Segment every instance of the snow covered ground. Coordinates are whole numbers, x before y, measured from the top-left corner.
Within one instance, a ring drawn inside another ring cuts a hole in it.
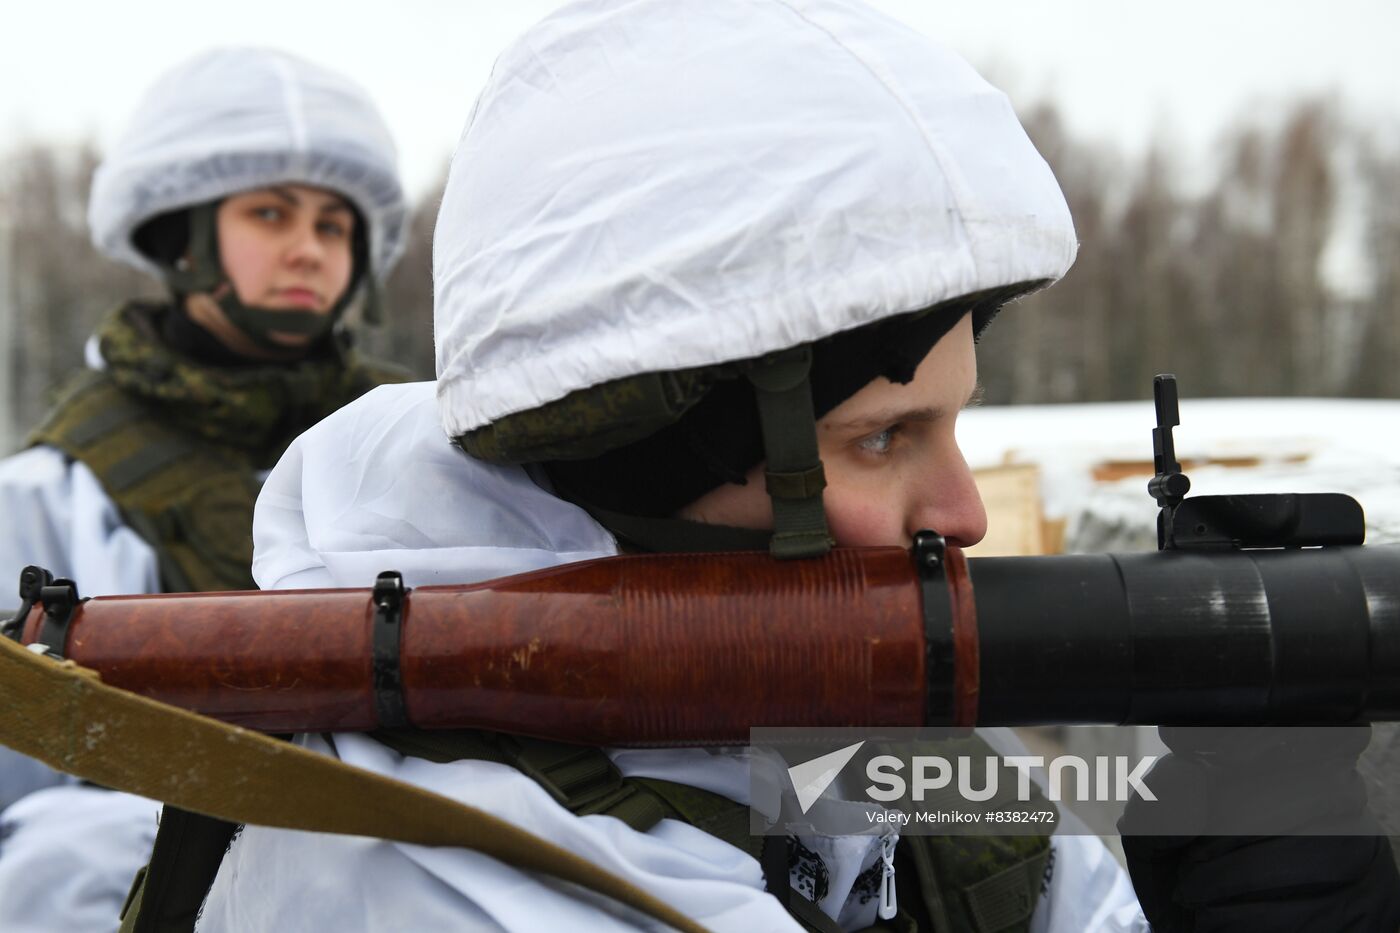
[[[1342,492],[1359,500],[1367,517],[1367,544],[1400,543],[1400,400],[1289,399],[1186,400],[1180,402],[1181,425],[1173,432],[1180,460],[1258,461],[1248,466],[1187,466],[1192,496],[1256,492]],[[1147,492],[1145,474],[1104,483],[1094,480],[1095,466],[1128,461],[1151,462],[1154,409],[1150,401],[1091,404],[970,408],[959,417],[959,440],[970,465],[977,469],[1009,462],[1037,464],[1041,470],[1041,490],[1046,516],[1067,519],[1066,552],[1091,552],[1154,549],[1157,507]]]

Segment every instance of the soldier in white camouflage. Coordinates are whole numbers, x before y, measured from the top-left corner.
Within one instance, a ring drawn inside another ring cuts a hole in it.
[[[264,589],[363,585],[381,569],[401,570],[405,584],[462,583],[622,552],[758,549],[796,560],[839,546],[905,545],[923,527],[967,547],[983,536],[986,518],[954,434],[959,411],[976,395],[975,338],[1003,305],[1064,275],[1077,245],[1063,194],[1002,96],[948,49],[850,0],[585,0],[561,7],[500,56],[456,152],[434,239],[436,383],[379,388],[301,436],[274,470],[257,505],[254,575]],[[748,834],[749,760],[744,749],[592,749],[465,729],[298,736],[301,745],[488,811],[589,859],[713,930],[1135,932],[1146,928],[1125,873],[1094,837],[963,838]],[[139,900],[124,922],[132,932],[199,913],[200,933],[266,929],[626,930],[635,922],[542,877],[472,852],[247,826],[228,843],[204,845],[206,876],[176,871],[164,827]]]
[[[296,435],[378,384],[406,381],[406,371],[363,358],[351,347],[350,317],[379,319],[378,289],[403,250],[407,212],[393,143],[382,117],[363,90],[342,76],[290,55],[252,47],[210,51],[174,67],[151,88],[94,177],[89,216],[93,240],[103,253],[158,277],[169,293],[164,301],[128,301],[113,309],[87,343],[85,363],[59,391],[59,400],[30,436],[28,449],[0,462],[0,508],[10,521],[0,545],[0,579],[14,579],[31,563],[78,582],[82,595],[251,589],[252,509],[265,475]],[[158,804],[135,797],[65,783],[6,752],[0,767],[34,785],[56,784],[19,800],[0,819],[0,930],[113,931],[132,877],[151,850]]]

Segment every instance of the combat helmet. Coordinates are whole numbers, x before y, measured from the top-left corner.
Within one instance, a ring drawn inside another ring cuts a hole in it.
[[[867,380],[892,369],[888,357],[917,332],[933,340],[967,312],[979,332],[1003,303],[1062,277],[1077,247],[1064,196],[1003,96],[949,49],[854,1],[724,0],[695,5],[652,0],[625,3],[592,0],[566,6],[525,35],[499,59],[455,154],[434,238],[435,320],[439,410],[445,432],[475,457],[494,462],[599,461],[693,419],[719,391],[750,390],[776,519],[770,547],[780,557],[821,553],[829,544],[821,503],[822,473],[817,455],[812,367],[822,355],[840,361],[859,343],[873,348]],[[723,464],[711,471],[713,486],[725,481]],[[709,418],[723,420],[737,410],[722,406]]]
[[[337,320],[351,302],[361,297],[367,322],[379,320],[377,289],[404,251],[408,213],[397,169],[397,153],[386,124],[367,94],[347,78],[289,54],[264,48],[231,47],[205,52],[169,70],[145,93],[126,129],[95,172],[88,221],[94,245],[107,256],[162,278],[175,293],[212,292],[227,280],[220,261],[214,219],[218,202],[230,194],[281,183],[298,183],[334,190],[348,200],[358,216],[353,279],[329,317],[281,312],[274,319],[261,309],[242,305],[231,287],[219,302],[229,317],[256,342],[267,346],[267,326],[275,322],[278,330],[322,328]],[[173,251],[152,248],[154,236],[174,227],[180,247]]]

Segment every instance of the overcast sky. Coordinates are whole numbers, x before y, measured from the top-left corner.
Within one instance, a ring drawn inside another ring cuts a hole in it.
[[[1329,93],[1355,117],[1382,124],[1393,137],[1400,126],[1400,70],[1394,48],[1400,29],[1400,3],[1393,0],[1332,0],[1308,3],[1255,0],[1179,0],[1171,5],[1128,0],[873,0],[875,5],[956,47],[1006,89],[1021,107],[1046,96],[1058,103],[1074,130],[1136,151],[1166,133],[1201,161],[1222,129],[1245,114],[1268,114],[1300,93]],[[383,108],[397,137],[409,186],[419,192],[435,178],[448,156],[496,54],[518,33],[559,4],[558,0],[403,0],[380,4],[310,0],[244,0],[215,5],[173,0],[110,2],[0,0],[0,139],[95,137],[101,143],[112,138],[146,86],[174,61],[214,44],[251,42],[281,47],[356,76]]]

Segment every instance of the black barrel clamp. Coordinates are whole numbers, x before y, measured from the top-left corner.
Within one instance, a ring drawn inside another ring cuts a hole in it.
[[[32,565],[24,568],[20,575],[19,592],[21,606],[14,616],[0,625],[0,635],[21,642],[25,624],[34,606],[38,604],[43,606],[43,619],[36,640],[27,647],[34,652],[61,659],[67,644],[69,627],[77,607],[81,602],[76,586],[71,580],[56,579],[45,569]]]
[[[25,623],[35,603],[40,601],[42,587],[53,584],[53,575],[43,568],[31,565],[24,568],[20,576],[18,591],[21,602],[21,606],[12,617],[0,624],[0,634],[15,641],[21,641]]]
[[[30,650],[56,658],[63,658],[68,642],[69,628],[78,605],[82,602],[74,582],[67,579],[53,579],[48,573],[37,568],[26,568],[26,573],[31,570],[38,570],[37,581],[38,601],[43,606],[43,619],[35,641],[29,646]]]
[[[956,663],[953,626],[944,567],[947,548],[946,540],[934,531],[922,530],[914,534],[912,555],[921,585],[925,622],[926,686],[925,725],[947,725],[953,722],[955,701],[954,686]]]
[[[373,612],[373,682],[376,710],[380,728],[402,728],[409,725],[404,701],[401,666],[402,613],[407,592],[400,572],[387,571],[378,575],[372,592]]]

